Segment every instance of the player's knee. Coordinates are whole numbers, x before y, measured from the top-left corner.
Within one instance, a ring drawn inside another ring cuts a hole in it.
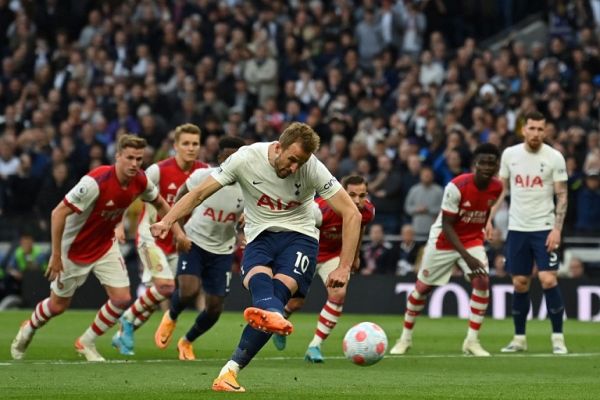
[[[172,295],[175,290],[175,285],[174,281],[169,283],[162,283],[158,285],[156,285],[156,290],[163,296],[168,298]]]
[[[421,294],[421,295],[426,296],[430,293],[433,287],[431,286],[426,284],[419,280],[418,279],[415,286],[415,290]]]
[[[192,288],[180,288],[179,291],[179,296],[181,301],[185,304],[189,304],[193,303],[197,296],[198,292],[197,290],[193,290]]]
[[[286,309],[291,313],[295,312],[299,310],[303,307],[305,301],[304,298],[291,298],[288,302],[286,306]]]
[[[210,303],[212,304],[207,304],[206,309],[207,314],[214,318],[217,318],[222,314],[224,306],[223,303]]]
[[[477,290],[484,291],[488,290],[489,288],[489,277],[487,276],[478,276],[474,278],[473,278],[471,282],[473,288]]]
[[[122,294],[121,294],[110,297],[110,302],[116,307],[120,309],[124,309],[128,307],[132,300],[131,295],[128,293],[124,293]]]
[[[346,293],[346,289],[345,287],[343,288],[337,288],[332,290],[329,294],[328,299],[336,303],[343,303],[345,300]]]
[[[50,301],[49,303],[48,301],[48,307],[51,314],[52,315],[57,315],[61,314],[67,310],[69,305],[69,302],[54,301]]]

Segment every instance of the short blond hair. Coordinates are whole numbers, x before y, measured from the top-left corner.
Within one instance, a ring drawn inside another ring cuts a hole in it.
[[[126,148],[143,149],[147,146],[147,142],[144,138],[131,134],[124,134],[118,138],[117,151],[118,153],[122,152]]]
[[[174,140],[177,142],[182,134],[185,134],[183,133],[198,135],[199,139],[201,139],[201,130],[197,125],[190,123],[187,123],[180,125],[175,128]]]
[[[313,153],[320,147],[320,138],[316,132],[309,125],[298,122],[294,122],[286,128],[280,136],[279,141],[283,149],[286,149],[294,143],[299,143],[304,151],[309,154]]]

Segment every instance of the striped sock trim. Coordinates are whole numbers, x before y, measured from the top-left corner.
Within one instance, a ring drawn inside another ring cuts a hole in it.
[[[88,330],[85,335],[87,338],[92,340],[99,336],[103,335],[107,331],[118,321],[119,317],[123,314],[124,310],[118,308],[109,300],[102,306],[98,312],[94,321]]]
[[[422,294],[415,290],[413,290],[407,299],[406,310],[404,317],[404,329],[409,330],[413,330],[416,318],[421,313],[425,306],[427,296]]]
[[[317,345],[319,344],[327,338],[335,327],[342,313],[343,307],[343,303],[333,301],[328,299],[321,311],[318,320],[314,338],[313,343],[315,340],[319,342]]]
[[[470,300],[469,328],[470,328],[476,331],[480,329],[482,323],[488,306],[489,300],[489,291],[484,291],[473,289]]]
[[[35,308],[28,322],[31,329],[34,330],[41,328],[44,325],[54,316],[50,310],[49,304],[50,302],[50,298],[46,298],[38,303]]]

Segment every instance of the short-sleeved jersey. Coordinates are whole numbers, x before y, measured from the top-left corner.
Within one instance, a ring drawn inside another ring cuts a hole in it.
[[[551,230],[554,224],[554,182],[567,181],[566,163],[564,158],[560,152],[545,144],[535,153],[527,151],[524,143],[508,147],[502,154],[499,176],[509,181],[510,189],[509,230],[523,231],[528,232],[534,231]]]
[[[147,168],[146,173],[147,177],[158,187],[161,195],[167,202],[172,207],[174,203],[178,189],[183,184],[193,171],[200,168],[208,168],[208,165],[199,161],[195,161],[191,169],[187,171],[182,170],[177,163],[175,157],[171,157],[157,163],[153,164]],[[154,223],[160,220],[154,206],[146,203],[139,217],[137,235],[136,239],[138,244],[155,242],[166,254],[172,254],[176,252],[176,247],[173,238],[173,234],[171,230],[164,239],[155,239],[150,232],[150,226]]]
[[[480,191],[475,184],[473,172],[460,175],[449,182],[445,188],[440,212],[430,231],[429,241],[435,243],[436,249],[443,250],[453,250],[454,248],[448,240],[442,230],[442,214],[456,215],[457,217],[454,228],[463,246],[467,248],[484,245],[484,230],[490,211],[502,192],[502,184],[500,180],[493,177],[487,188]]]
[[[211,253],[218,254],[229,254],[233,253],[236,240],[236,224],[244,208],[244,202],[241,187],[235,183],[222,188],[211,196],[194,209],[191,217],[185,226],[186,235],[198,246]],[[189,191],[196,187],[217,168],[197,169],[184,183]]]
[[[336,213],[328,204],[324,199],[318,198],[315,203],[322,216],[322,220],[319,229],[320,229],[319,250],[317,258],[317,263],[322,263],[340,255],[342,247],[342,230],[343,220],[341,216]],[[374,220],[375,213],[375,209],[372,203],[367,199],[361,212],[361,226],[366,225]]]
[[[116,176],[116,170],[114,166],[101,166],[91,171],[78,182],[66,195],[63,202],[75,212],[67,217],[62,239],[62,254],[77,264],[88,264],[97,260],[105,254],[113,244],[115,227],[122,219],[123,213],[139,195],[145,201],[154,201],[158,195],[158,189],[146,176],[142,170],[130,181],[126,188],[122,187]]]
[[[227,159],[212,175],[221,185],[225,186],[237,181],[242,189],[245,206],[245,231],[246,239],[251,243],[263,230],[278,231],[295,231],[309,236],[318,240],[319,232],[315,225],[314,213],[312,207],[315,192],[325,199],[329,198],[342,188],[338,181],[314,155],[294,173],[282,179],[277,176],[275,170],[268,160],[268,150],[271,143],[256,143],[241,148]]]

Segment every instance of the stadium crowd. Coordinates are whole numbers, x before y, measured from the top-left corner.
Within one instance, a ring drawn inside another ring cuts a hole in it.
[[[356,172],[366,178],[377,214],[364,252],[363,273],[408,273],[415,261],[419,242],[425,238],[439,210],[443,185],[469,168],[473,149],[481,142],[491,142],[503,148],[519,141],[520,116],[537,108],[547,116],[547,142],[565,154],[569,178],[569,210],[564,231],[572,235],[600,234],[600,0],[499,1],[427,0],[244,1],[240,0],[0,1],[0,240],[15,240],[24,227],[38,240],[48,241],[50,213],[79,178],[93,167],[113,161],[116,139],[125,132],[136,133],[150,143],[145,156],[146,166],[171,154],[174,126],[189,122],[202,127],[201,160],[215,165],[219,139],[223,134],[242,137],[247,143],[275,140],[291,121],[307,122],[320,134],[322,145],[317,155],[338,178]],[[538,9],[544,9],[549,34],[545,41],[526,43],[508,38],[498,53],[479,47],[477,42]],[[490,244],[491,263],[500,270],[507,210],[497,215],[498,240]],[[385,240],[385,234],[400,235],[402,240],[395,246]]]

